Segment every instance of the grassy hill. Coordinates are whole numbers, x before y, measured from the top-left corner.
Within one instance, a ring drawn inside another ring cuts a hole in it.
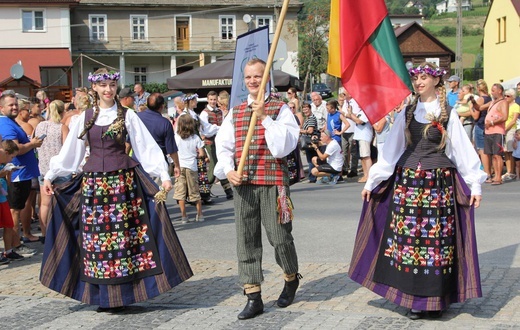
[[[464,68],[473,68],[475,64],[475,60],[478,54],[482,53],[481,44],[483,36],[483,28],[489,7],[476,7],[481,4],[481,1],[473,1],[474,10],[470,11],[464,11],[462,21],[463,27],[468,31],[476,31],[481,28],[482,32],[477,35],[464,35],[462,44],[463,54],[463,64]],[[438,33],[445,27],[456,27],[457,22],[456,17],[456,13],[448,13],[436,16],[424,21],[424,28],[435,35],[436,37],[448,47],[454,51],[456,51],[456,36],[439,36]]]

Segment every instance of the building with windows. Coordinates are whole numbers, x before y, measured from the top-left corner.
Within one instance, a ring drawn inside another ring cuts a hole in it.
[[[516,59],[520,51],[520,0],[501,0],[499,1],[492,1],[484,25],[483,52],[484,50],[484,78],[490,85],[494,83],[500,82],[504,83],[504,88],[513,87],[520,79],[520,62]]]
[[[246,2],[235,0],[219,0],[190,2],[185,0],[135,0],[131,2],[120,0],[81,0],[78,6],[72,10],[71,20],[72,58],[78,60],[79,65],[74,65],[75,84],[85,85],[87,74],[102,66],[107,66],[120,69],[122,73],[122,84],[129,85],[137,83],[164,82],[170,77],[214,61],[219,57],[234,51],[237,36],[257,27],[269,26],[270,32],[274,33],[277,18],[282,1],[250,0]],[[284,25],[282,36],[286,43],[288,52],[298,51],[297,36],[289,33],[287,25],[296,22],[296,16],[302,5],[299,1],[291,1]]]
[[[21,94],[29,96],[35,95],[37,90],[44,88],[52,99],[62,99],[66,100],[70,97],[72,82],[71,61],[70,11],[78,4],[80,0],[33,0],[29,1],[9,0],[0,0],[0,30],[2,42],[0,44],[0,90],[13,89]]]
[[[457,12],[457,4],[458,0],[443,0],[436,5],[436,9],[438,14],[453,12]],[[463,11],[467,11],[472,9],[472,7],[471,0],[460,0],[461,2],[461,8]]]

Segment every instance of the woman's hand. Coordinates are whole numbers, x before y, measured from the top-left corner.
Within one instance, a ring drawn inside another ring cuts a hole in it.
[[[55,194],[54,193],[51,181],[46,179],[45,178],[43,186],[45,194],[49,196],[53,194]]]
[[[363,189],[361,193],[362,199],[364,201],[369,202],[371,197],[371,191],[367,190],[368,189]]]
[[[469,206],[474,205],[475,208],[478,208],[480,205],[481,199],[482,201],[482,196],[480,195],[471,195]]]

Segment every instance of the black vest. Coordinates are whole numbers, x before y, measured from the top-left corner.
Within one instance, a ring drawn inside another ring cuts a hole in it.
[[[453,164],[445,154],[445,148],[438,149],[442,136],[442,134],[437,127],[430,126],[425,137],[423,133],[424,129],[427,124],[418,123],[413,116],[409,127],[411,135],[411,144],[407,146],[403,154],[397,163],[397,165],[406,168],[417,169],[419,162],[421,165],[421,169],[425,170],[439,168],[451,168],[455,166]],[[446,122],[443,127],[444,131],[446,128]]]

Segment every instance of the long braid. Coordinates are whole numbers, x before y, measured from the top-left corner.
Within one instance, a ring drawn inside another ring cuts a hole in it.
[[[407,145],[410,145],[412,141],[411,137],[411,133],[409,129],[409,126],[413,117],[413,114],[417,106],[418,101],[419,99],[419,95],[416,95],[412,103],[412,104],[405,108],[406,114],[405,139],[406,138]]]
[[[446,93],[446,89],[444,85],[441,80],[440,86],[438,87],[439,95],[439,99],[441,110],[439,121],[441,125],[446,126],[444,124],[448,122],[449,118],[449,115],[447,107]],[[442,129],[442,137],[438,149],[441,149],[445,147],[447,138],[448,136],[445,128],[443,131]]]
[[[95,91],[93,91],[94,95],[93,106],[94,111],[93,116],[89,121],[85,123],[84,129],[80,135],[77,137],[80,139],[91,129],[97,119],[98,116],[100,111],[99,109],[98,102],[98,93]]]
[[[118,96],[117,98],[116,96],[115,101],[117,105],[117,116],[115,121],[121,121],[123,124],[123,129],[118,131],[118,132],[115,137],[116,141],[120,144],[124,144],[126,141],[126,133],[125,135],[126,130],[125,119],[125,115],[124,110],[120,102]]]

